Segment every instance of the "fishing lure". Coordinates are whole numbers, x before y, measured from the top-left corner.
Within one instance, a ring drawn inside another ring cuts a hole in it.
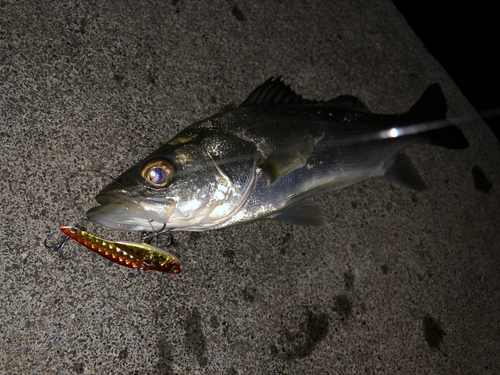
[[[142,270],[152,270],[177,274],[182,271],[182,264],[178,259],[169,253],[162,249],[145,243],[139,243],[124,241],[110,241],[102,239],[91,234],[80,228],[68,226],[64,227],[60,227],[60,230],[67,235],[97,254],[113,262],[126,267],[135,268]]]

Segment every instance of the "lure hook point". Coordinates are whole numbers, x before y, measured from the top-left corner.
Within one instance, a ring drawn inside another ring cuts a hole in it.
[[[173,237],[171,233],[169,232],[172,228],[166,229],[166,223],[164,223],[162,228],[158,231],[150,232],[152,233],[147,234],[141,238],[145,243],[150,244],[152,243],[153,239],[156,239],[156,245],[158,248],[159,238],[161,236],[165,236],[169,237],[167,242],[163,247],[167,248],[171,245],[173,241]]]
[[[59,255],[64,261],[68,260],[72,258],[76,250],[76,249],[68,256],[64,256],[63,250],[66,244],[70,238],[68,235],[65,235],[61,241],[56,243],[52,245],[49,245],[48,242],[52,236],[52,233],[47,236],[47,237],[44,241],[44,246],[48,249],[58,250],[59,251]]]

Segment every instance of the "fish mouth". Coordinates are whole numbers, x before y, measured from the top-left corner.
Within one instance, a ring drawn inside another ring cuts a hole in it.
[[[140,200],[125,196],[106,193],[96,195],[96,200],[100,205],[93,208],[87,211],[86,215],[89,220],[98,224],[117,229],[129,231],[157,231],[163,229],[175,208],[175,204],[169,201],[159,202],[144,200]]]
[[[98,203],[102,205],[112,204],[117,203],[119,203],[123,201],[127,201],[131,200],[132,202],[132,199],[122,195],[120,197],[116,194],[106,193],[99,193],[95,198]]]

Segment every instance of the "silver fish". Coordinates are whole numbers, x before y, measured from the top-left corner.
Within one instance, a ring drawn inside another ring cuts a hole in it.
[[[407,113],[398,115],[373,114],[356,98],[344,95],[326,102],[307,100],[296,94],[278,78],[267,81],[252,92],[248,98],[237,108],[220,113],[190,126],[143,160],[127,170],[98,194],[95,198],[100,205],[88,211],[87,216],[91,221],[114,228],[138,231],[160,230],[165,226],[171,230],[202,231],[220,228],[264,218],[274,218],[298,225],[328,226],[318,203],[303,200],[317,194],[343,188],[373,177],[383,177],[419,191],[425,190],[426,186],[408,157],[402,151],[413,144],[426,143],[453,149],[468,148],[468,142],[458,128],[445,120],[447,107],[439,85],[431,85]],[[436,128],[428,127],[421,131],[421,124],[439,120]]]

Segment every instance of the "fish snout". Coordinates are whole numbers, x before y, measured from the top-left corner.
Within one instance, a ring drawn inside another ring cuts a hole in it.
[[[111,194],[98,194],[95,199],[101,204],[87,211],[87,218],[91,221],[112,228],[130,231],[148,231],[161,230],[167,222],[175,209],[175,203],[170,201],[160,202],[141,201],[128,197],[121,197]]]

